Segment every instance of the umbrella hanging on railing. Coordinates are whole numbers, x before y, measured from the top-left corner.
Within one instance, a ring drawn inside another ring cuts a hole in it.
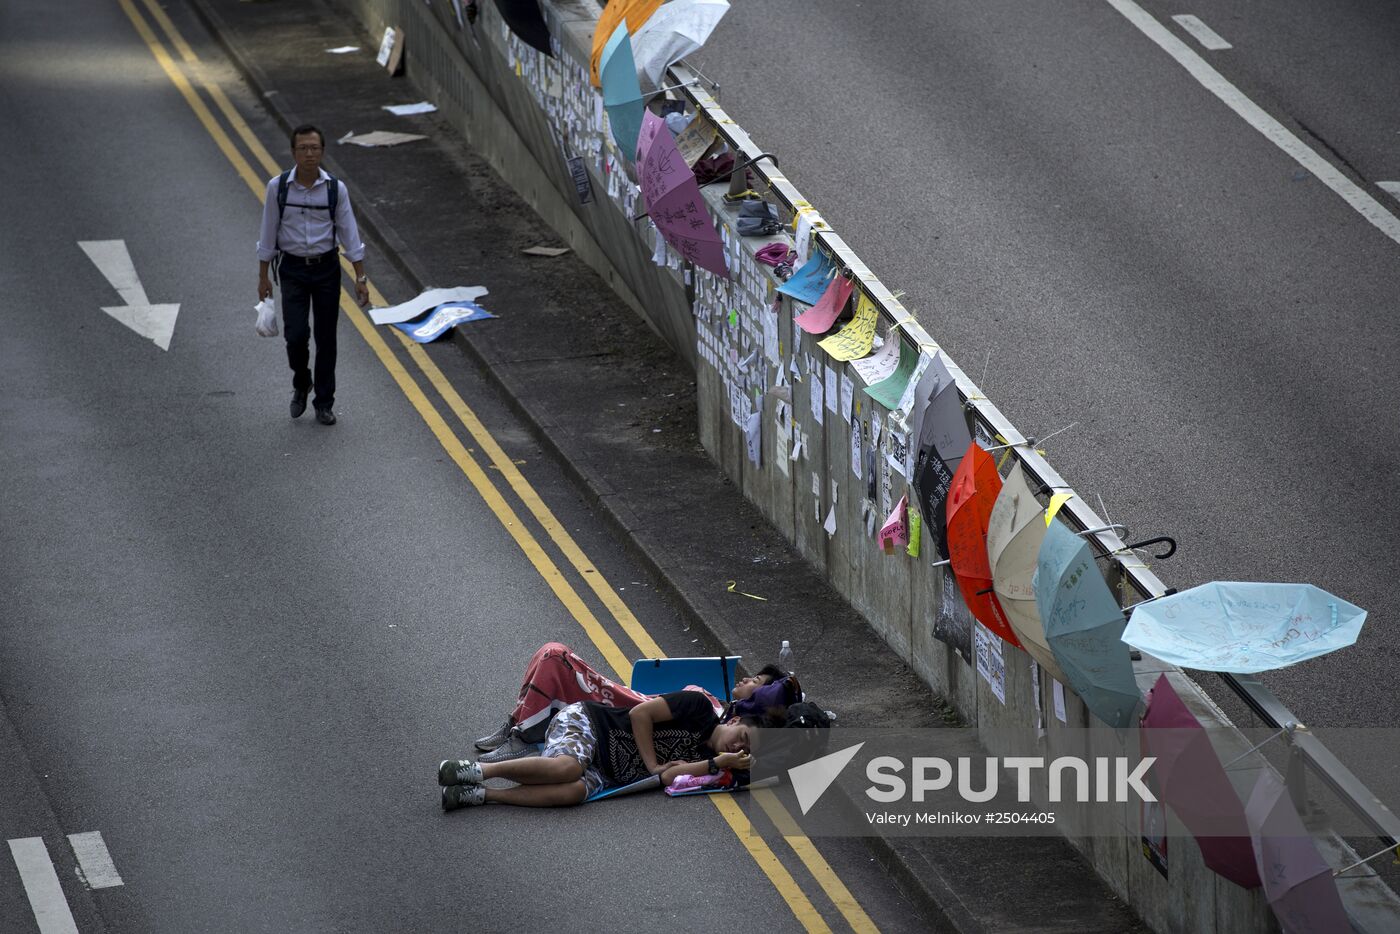
[[[1097,717],[1117,729],[1128,725],[1133,711],[1141,700],[1127,646],[1120,640],[1126,619],[1099,571],[1088,543],[1057,520],[1047,530],[1039,553],[1035,585],[1036,600],[1049,646],[1074,691]]]
[[[553,57],[551,46],[551,36],[537,0],[495,0],[497,10],[508,27],[522,41],[544,54]]]
[[[1009,623],[994,590],[988,555],[987,534],[990,514],[1002,485],[994,459],[974,441],[966,449],[951,484],[947,504],[947,536],[952,567],[966,604],[976,619],[1003,639],[1020,648],[1021,644]]]
[[[1185,668],[1238,673],[1253,673],[1285,667],[1355,643],[1367,611],[1309,584],[1226,582],[1222,580],[1135,605],[1123,641],[1161,659]]]
[[[701,48],[729,8],[728,0],[671,0],[660,7],[643,25],[633,30],[633,45],[639,77],[649,88],[662,85],[665,71],[672,63]]]
[[[1032,491],[1020,466],[1013,465],[994,504],[989,520],[987,546],[994,590],[1008,621],[1024,649],[1050,676],[1066,684],[1068,679],[1049,647],[1036,603],[1033,582],[1039,553],[1045,534],[1044,509]]]
[[[602,52],[600,67],[603,100],[612,135],[622,153],[629,159],[636,155],[645,107],[635,69],[630,38],[624,25],[618,25]]]
[[[680,253],[683,258],[720,276],[727,277],[728,273],[724,258],[724,246],[706,207],[692,171],[679,152],[670,132],[657,132],[641,166],[640,185],[647,211],[666,242]]]
[[[1244,812],[1253,841],[1257,869],[1268,901],[1284,934],[1310,934],[1314,932],[1343,932],[1351,930],[1331,869],[1319,854],[1310,834],[1295,809],[1284,785],[1272,771],[1265,770],[1260,776]]]
[[[1221,764],[1208,735],[1172,687],[1167,675],[1162,673],[1151,692],[1141,723],[1142,755],[1156,757],[1153,769],[1161,800],[1172,808],[1181,822],[1194,834],[1206,866],[1221,876],[1245,888],[1259,887],[1260,880],[1243,806]]]

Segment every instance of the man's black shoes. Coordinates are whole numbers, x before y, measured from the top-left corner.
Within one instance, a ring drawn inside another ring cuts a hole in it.
[[[300,417],[304,412],[307,405],[308,391],[294,389],[290,404],[290,414],[293,419]]]
[[[321,425],[330,426],[336,424],[337,419],[331,408],[318,408],[316,411],[316,419]]]

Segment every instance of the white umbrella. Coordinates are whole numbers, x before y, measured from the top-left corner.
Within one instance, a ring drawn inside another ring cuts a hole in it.
[[[988,554],[993,576],[993,586],[1005,615],[1025,650],[1053,677],[1062,683],[1069,682],[1049,646],[1037,605],[1032,581],[1036,570],[1040,548],[1046,533],[1045,511],[1033,493],[1020,466],[1015,464],[1005,480],[991,513],[987,538]]]
[[[647,22],[632,35],[632,45],[639,78],[644,86],[651,88],[660,87],[665,70],[675,61],[701,48],[729,7],[727,0],[672,0],[659,7]]]

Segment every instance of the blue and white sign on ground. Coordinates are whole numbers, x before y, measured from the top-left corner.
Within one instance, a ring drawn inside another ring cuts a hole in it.
[[[431,342],[456,325],[461,323],[496,317],[474,303],[467,301],[445,303],[439,306],[421,320],[393,324],[418,343]]]

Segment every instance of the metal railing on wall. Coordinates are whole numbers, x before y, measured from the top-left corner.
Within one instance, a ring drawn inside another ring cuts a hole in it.
[[[926,354],[943,350],[898,298],[860,259],[780,170],[776,158],[760,149],[742,128],[725,113],[718,100],[719,87],[682,61],[671,66],[668,83],[712,126],[735,155],[738,171],[750,171],[792,224],[801,216],[810,227],[814,248],[824,251],[840,268],[849,272],[855,283],[875,307],[888,335],[896,335]],[[1400,845],[1400,819],[1364,785],[1257,677],[1220,672],[1221,681],[1266,725],[1279,731],[1289,727],[1291,786],[1297,786],[1303,767],[1312,773],[1364,822],[1388,848]],[[1072,497],[1057,514],[1085,535],[1099,553],[1117,563],[1120,602],[1124,609],[1172,592],[1110,525],[1079,497]],[[966,410],[1009,450],[1032,479],[1048,490],[1071,492],[1072,488],[1036,448],[1036,439],[1022,435],[944,351],[943,359],[955,379]]]

